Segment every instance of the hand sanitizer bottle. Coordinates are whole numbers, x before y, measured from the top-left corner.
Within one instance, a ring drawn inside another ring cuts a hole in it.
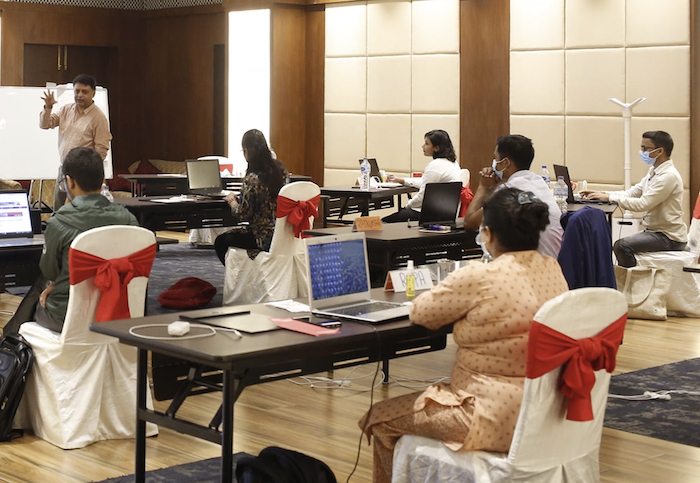
[[[406,283],[406,296],[407,300],[412,301],[415,297],[415,283],[414,264],[413,260],[408,260],[407,264]]]

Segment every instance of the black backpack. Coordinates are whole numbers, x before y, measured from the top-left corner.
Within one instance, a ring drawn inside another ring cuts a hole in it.
[[[0,340],[0,441],[9,441],[23,435],[23,430],[12,430],[13,420],[24,391],[27,377],[31,370],[34,358],[32,349],[22,336],[16,333],[7,335]]]
[[[335,476],[329,467],[321,461],[307,455],[290,450],[277,447],[267,447],[261,451],[258,457],[247,455],[238,460],[235,470],[237,483],[266,483],[270,482],[281,483],[337,483]]]

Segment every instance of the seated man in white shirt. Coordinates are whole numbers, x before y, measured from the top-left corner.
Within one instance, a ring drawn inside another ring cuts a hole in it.
[[[637,265],[635,253],[659,251],[669,251],[684,250],[687,240],[687,228],[682,218],[683,181],[671,158],[674,143],[670,135],[663,131],[647,131],[642,136],[640,157],[645,164],[651,165],[647,174],[639,183],[626,191],[601,192],[597,191],[583,191],[582,195],[590,199],[616,202],[620,208],[636,212],[646,212],[642,221],[644,231],[618,240],[613,247],[619,266],[632,267]]]
[[[523,191],[529,191],[549,206],[549,223],[540,237],[538,252],[556,259],[560,250],[563,233],[560,221],[561,212],[548,186],[540,176],[530,171],[530,167],[534,158],[534,148],[530,139],[521,135],[509,135],[500,137],[497,141],[492,166],[484,168],[479,172],[480,178],[479,186],[465,214],[464,221],[465,230],[477,231],[483,220],[483,213],[482,206],[494,191],[503,187],[517,188]]]

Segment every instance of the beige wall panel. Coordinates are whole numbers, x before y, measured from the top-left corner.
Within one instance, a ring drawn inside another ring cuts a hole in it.
[[[324,169],[324,186],[349,185],[347,184],[354,185],[359,175],[359,167],[356,169],[336,169],[328,168]]]
[[[440,129],[445,130],[449,135],[456,153],[458,163],[460,160],[460,151],[459,140],[460,124],[459,115],[418,115],[414,114],[412,117],[411,154],[412,152],[411,171],[423,171],[424,167],[433,159],[423,155],[422,146],[424,142],[424,135],[431,130]],[[487,164],[491,165],[491,159],[489,159]]]
[[[411,5],[410,1],[368,2],[367,9],[367,55],[391,55],[410,54],[411,44]]]
[[[365,156],[366,152],[366,114],[340,114],[326,113],[324,117],[324,152],[325,166],[333,168],[357,168],[357,160]]]
[[[367,62],[367,112],[378,113],[409,113],[411,108],[411,56],[393,56],[389,57],[368,57]]]
[[[566,2],[566,48],[615,47],[624,47],[625,35],[625,0],[571,0]],[[649,21],[654,18],[656,12],[652,10],[647,12],[647,19],[645,23],[650,29]]]
[[[632,172],[631,176],[633,184],[637,182],[646,174],[648,168],[641,160],[638,154],[643,133],[647,131],[660,130],[668,132],[674,140],[674,148],[671,156],[677,169],[683,178],[685,188],[690,186],[690,118],[670,118],[632,117],[631,132]]]
[[[620,108],[607,99],[611,98],[625,99],[625,49],[593,49],[591,50],[570,50],[566,52],[566,104],[567,114],[582,115],[594,115],[619,114]]]
[[[325,12],[325,41],[326,57],[336,57],[365,56],[367,52],[367,27],[366,4],[340,6],[327,6]]]
[[[684,44],[689,44],[690,34],[690,9],[689,0],[626,0],[627,15],[626,40],[627,46],[675,45]],[[651,27],[649,23],[650,15],[654,19]]]
[[[349,112],[362,113],[366,112],[366,72],[367,60],[365,56],[358,58],[335,58],[325,59],[325,112]]]
[[[563,50],[555,51],[511,52],[510,57],[510,114],[563,114],[565,109],[565,55]]]
[[[539,50],[564,49],[564,0],[511,0],[510,7],[510,46],[511,50]]]
[[[624,169],[623,122],[622,117],[566,117],[566,164],[569,168],[571,177],[575,180],[585,179],[591,183],[622,184],[624,180]]]
[[[656,47],[627,49],[627,91],[628,101],[645,96],[647,100],[633,109],[635,114],[645,114],[659,116],[688,116],[690,112],[690,46],[677,46],[673,47]]]
[[[510,115],[510,127],[511,134],[521,134],[528,137],[532,140],[535,151],[535,158],[530,169],[539,174],[541,170],[541,165],[546,165],[552,176],[554,175],[552,164],[565,164],[565,121],[564,116],[534,116],[530,115],[526,116]]]
[[[459,0],[421,0],[412,2],[412,54],[445,53],[459,53]],[[436,28],[440,34],[436,36]]]
[[[459,112],[460,92],[460,76],[459,72],[460,60],[458,53],[453,55],[424,55],[412,57],[412,82],[413,86],[412,97],[412,112],[417,113],[431,113],[450,114]]]
[[[410,170],[411,150],[411,118],[410,114],[396,115],[389,115],[367,114],[367,156],[376,158],[381,169],[392,172]]]

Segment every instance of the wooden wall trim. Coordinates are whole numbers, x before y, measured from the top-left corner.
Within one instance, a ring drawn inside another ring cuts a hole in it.
[[[499,136],[509,134],[509,89],[510,5],[509,0],[460,0],[460,137],[461,167],[470,169],[473,180],[477,180],[476,173],[482,168],[490,165],[496,140]],[[472,189],[476,189],[478,182],[472,182]]]
[[[304,174],[309,175],[321,187],[324,183],[324,126],[325,122],[324,109],[325,36],[325,6],[315,6],[306,8],[306,109],[305,154]]]

